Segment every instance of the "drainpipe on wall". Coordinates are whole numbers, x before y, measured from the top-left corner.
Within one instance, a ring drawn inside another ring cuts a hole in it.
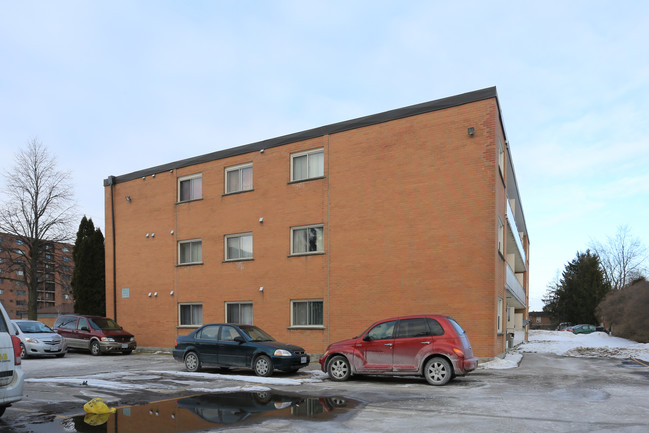
[[[114,197],[115,176],[108,176],[108,184],[110,187],[110,197],[112,232],[112,259],[113,267],[112,265],[113,281],[113,303],[114,315],[113,319],[117,322],[117,311],[116,292],[117,294],[116,285],[116,249],[115,226]]]

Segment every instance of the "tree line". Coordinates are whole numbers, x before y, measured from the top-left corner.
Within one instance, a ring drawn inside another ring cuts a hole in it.
[[[619,226],[616,235],[608,238],[606,243],[591,242],[591,247],[584,252],[577,252],[576,257],[567,264],[559,279],[550,284],[543,300],[545,304],[543,310],[549,314],[555,324],[563,322],[597,324],[601,324],[615,335],[641,342],[649,342],[649,283],[646,279],[647,273],[647,250],[637,238],[632,237],[628,226]]]

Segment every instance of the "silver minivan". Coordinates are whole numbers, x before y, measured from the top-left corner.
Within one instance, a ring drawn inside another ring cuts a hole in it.
[[[12,333],[12,324],[1,302],[0,303],[0,416],[5,413],[6,408],[13,403],[22,399],[24,383],[24,374],[21,365],[21,353],[20,340]]]

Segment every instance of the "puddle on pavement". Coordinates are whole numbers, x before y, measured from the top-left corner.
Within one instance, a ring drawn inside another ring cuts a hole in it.
[[[315,421],[330,421],[350,413],[346,410],[356,407],[361,402],[341,397],[319,397],[273,391],[251,392],[237,392],[206,394],[152,403],[145,405],[118,408],[114,414],[95,415],[89,414],[57,420],[49,425],[48,432],[57,431],[53,424],[59,424],[62,431],[70,432],[117,433],[143,432],[147,431],[171,433],[189,432],[205,429],[252,425],[273,419],[289,419]]]

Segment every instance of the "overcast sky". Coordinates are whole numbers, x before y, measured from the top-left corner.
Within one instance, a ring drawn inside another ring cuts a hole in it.
[[[14,166],[14,154],[36,137],[57,157],[58,167],[72,173],[79,211],[104,229],[103,178],[303,130],[496,85],[512,154],[530,239],[531,310],[540,310],[546,289],[578,251],[585,251],[593,240],[605,241],[623,224],[647,247],[649,238],[649,2],[644,0],[604,1],[303,1],[0,1],[0,172]]]

